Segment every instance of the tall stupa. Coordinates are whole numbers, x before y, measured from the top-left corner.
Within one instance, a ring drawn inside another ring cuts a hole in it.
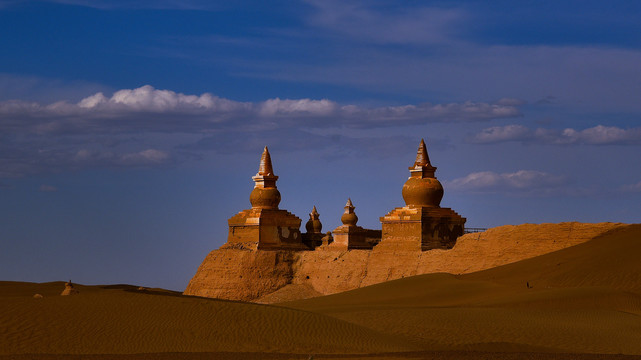
[[[227,243],[222,247],[229,248],[272,250],[286,249],[297,250],[305,250],[309,249],[302,241],[302,237],[300,231],[301,219],[287,211],[277,208],[281,200],[281,195],[276,186],[277,177],[274,173],[270,154],[266,146],[261,157],[258,173],[252,178],[255,184],[249,198],[252,208],[240,212],[228,220],[229,230]]]
[[[463,234],[466,219],[451,209],[439,207],[444,193],[443,186],[437,179],[435,175],[436,167],[432,166],[429,158],[424,140],[421,140],[413,166],[409,167],[410,176],[403,186],[402,194],[406,207],[396,208],[380,219],[382,223],[382,239],[379,246],[384,247],[391,246],[412,249],[428,250],[433,249],[449,249],[454,246],[457,238]]]

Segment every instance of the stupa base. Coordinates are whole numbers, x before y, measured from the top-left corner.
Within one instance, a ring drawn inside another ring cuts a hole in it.
[[[253,208],[242,211],[228,220],[229,228],[228,240],[224,247],[229,248],[241,248],[253,250],[310,250],[302,241],[302,237],[299,229],[301,223],[300,219],[286,210]]]
[[[400,249],[413,250],[450,249],[454,247],[457,238],[463,234],[466,219],[461,216],[450,208],[430,207],[415,207],[408,206],[400,208],[396,208],[380,219],[382,223],[382,240],[378,247],[390,247]]]

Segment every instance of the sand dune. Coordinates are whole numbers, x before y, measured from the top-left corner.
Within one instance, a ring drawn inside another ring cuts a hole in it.
[[[641,355],[641,262],[637,260],[641,249],[641,225],[633,225],[609,233],[579,245],[519,262],[465,275],[429,274],[405,278],[328,296],[279,304],[275,306],[191,297],[160,289],[144,289],[127,285],[93,286],[76,285],[80,295],[59,297],[65,282],[38,284],[0,281],[0,359],[150,359],[308,359],[311,353],[317,359],[626,359],[634,357],[616,354]],[[44,295],[41,299],[33,298],[36,293]],[[292,291],[312,291],[293,287]],[[278,300],[278,292],[269,301]]]
[[[80,295],[63,297],[57,295],[65,283],[30,284],[3,282],[0,286],[0,354],[46,353],[51,354],[107,354],[173,352],[206,352],[219,351],[242,352],[329,353],[386,352],[392,351],[417,350],[402,339],[387,335],[321,314],[265,305],[188,297],[171,292],[137,291],[131,286],[90,287],[77,285]],[[35,300],[32,296],[34,292],[43,294],[44,298]]]
[[[584,353],[641,354],[641,262],[637,259],[641,249],[641,226],[635,225],[615,231],[580,245],[538,257],[480,272],[465,275],[431,274],[402,279],[329,296],[286,303],[282,305],[329,315],[383,332],[403,336],[420,346],[432,349],[453,350],[563,352]],[[532,288],[526,286],[528,280]]]
[[[600,286],[632,292],[641,293],[641,225],[630,225],[599,236],[588,242],[572,247],[530,259],[463,276],[464,279],[477,279],[488,280],[516,286],[523,285],[527,282],[536,287],[559,287]]]

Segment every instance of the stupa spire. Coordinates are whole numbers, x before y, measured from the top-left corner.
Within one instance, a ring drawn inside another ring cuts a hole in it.
[[[271,157],[267,147],[266,145],[262,154],[258,173],[257,175],[268,176],[274,176],[274,171],[272,166]]]
[[[424,139],[421,140],[417,153],[416,159],[413,166],[409,167],[410,172],[412,177],[423,178],[435,178],[435,172],[437,168],[431,165]]]
[[[431,165],[424,140],[422,138],[418,149],[417,154],[416,160],[414,166],[420,166]]]
[[[351,198],[348,198],[348,200],[345,206],[346,210],[347,210],[348,207],[351,211],[352,210],[355,208],[352,203]]]
[[[261,157],[258,173],[252,178],[255,183],[255,187],[250,196],[250,201],[253,208],[259,208],[278,209],[278,205],[281,199],[280,193],[277,189],[276,182],[278,180],[278,176],[274,175],[271,159],[267,146],[266,145]]]

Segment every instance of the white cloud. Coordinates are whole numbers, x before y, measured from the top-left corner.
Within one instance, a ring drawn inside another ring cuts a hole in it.
[[[531,170],[520,170],[512,173],[498,173],[490,171],[478,172],[472,173],[464,177],[445,182],[448,189],[463,191],[478,192],[509,192],[520,191],[527,192],[554,189],[559,187],[567,183],[566,177],[539,171]]]
[[[295,118],[324,120],[305,122],[306,127],[354,126],[378,127],[410,125],[431,122],[468,121],[482,121],[499,118],[513,118],[521,115],[518,106],[468,101],[461,103],[433,104],[428,103],[372,108],[366,108],[354,105],[339,105],[329,99],[283,99],[277,98],[255,103],[235,101],[218,97],[208,93],[200,95],[188,95],[168,90],[160,90],[147,85],[138,88],[117,90],[110,98],[100,92],[82,99],[76,103],[61,101],[49,104],[16,100],[0,102],[0,129],[44,134],[49,132],[68,133],[82,133],[173,132],[196,133],[223,126],[232,127],[258,127],[267,122],[276,127],[299,127],[302,123],[290,120]]]
[[[95,112],[125,112],[130,111],[158,113],[165,112],[174,112],[197,113],[207,112],[211,113],[220,112],[229,112],[247,109],[251,105],[248,103],[242,103],[220,98],[207,93],[198,96],[194,95],[187,95],[167,90],[158,90],[148,84],[139,88],[133,89],[125,89],[117,91],[109,98],[105,97],[102,93],[98,93],[83,99],[77,104],[77,108],[92,110]]]
[[[213,139],[224,144],[229,142],[228,137],[236,137],[245,145],[249,136],[264,146],[266,136],[281,140],[287,138],[287,146],[307,148],[310,136],[304,136],[295,142],[291,140],[302,132],[318,130],[354,128],[359,132],[363,128],[371,129],[395,126],[399,127],[437,122],[487,121],[492,119],[521,116],[518,106],[469,101],[461,103],[434,104],[428,103],[369,108],[350,104],[339,104],[327,99],[270,99],[260,102],[239,102],[218,97],[208,93],[192,95],[156,89],[148,85],[133,89],[121,89],[108,96],[102,91],[73,102],[69,100],[46,104],[30,101],[13,100],[0,102],[0,134],[12,134],[0,143],[0,177],[20,177],[38,173],[53,173],[61,171],[100,167],[160,166],[193,157],[193,152],[199,149],[222,149],[212,144]],[[179,144],[191,143],[203,139],[191,148],[183,147],[180,153],[170,156],[168,149]],[[331,135],[315,139],[318,143],[317,147],[327,146],[333,142]],[[119,142],[138,143],[139,150],[131,153],[131,146],[119,147]]]
[[[521,125],[507,125],[487,128],[474,135],[467,139],[471,143],[487,144],[514,141],[561,145],[577,144],[594,145],[606,145],[641,144],[641,128],[635,128],[625,129],[617,127],[606,126],[600,125],[582,130],[567,128],[562,130],[539,128],[533,130]]]

